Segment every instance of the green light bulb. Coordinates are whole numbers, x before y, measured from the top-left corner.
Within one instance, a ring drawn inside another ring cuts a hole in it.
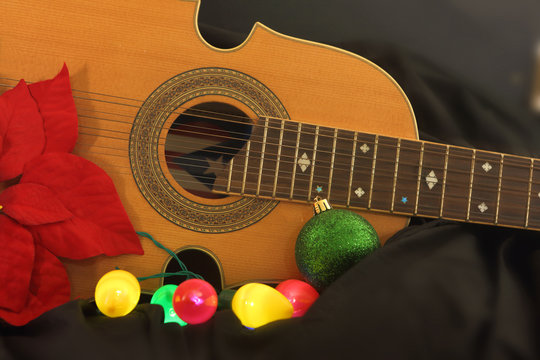
[[[150,303],[153,304],[161,305],[164,310],[164,323],[170,323],[172,322],[177,323],[181,326],[187,325],[176,313],[173,307],[172,301],[174,293],[177,287],[177,285],[168,284],[159,288],[154,294],[151,299]]]

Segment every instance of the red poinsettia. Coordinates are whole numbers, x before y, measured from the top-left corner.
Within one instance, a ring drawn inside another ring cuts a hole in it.
[[[42,153],[59,151],[66,152],[72,152],[77,139],[78,126],[76,110],[72,95],[67,68],[65,64],[61,71],[55,78],[29,85],[23,80],[14,88],[4,93],[0,98],[0,181],[9,180],[20,175],[26,163]]]
[[[66,272],[58,257],[82,259],[99,255],[143,254],[139,240],[121,203],[112,181],[104,171],[90,161],[68,153],[73,149],[77,135],[77,118],[70,88],[68,71],[65,66],[56,78],[28,86],[22,81],[13,89],[0,96],[0,149],[4,149],[0,156],[0,181],[13,178],[23,174],[19,182],[0,193],[0,318],[14,325],[23,325],[46,311],[70,300],[70,287]]]

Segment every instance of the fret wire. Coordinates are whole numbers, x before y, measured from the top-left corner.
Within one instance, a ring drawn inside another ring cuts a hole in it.
[[[319,132],[319,127],[320,126],[316,125],[315,130],[315,134],[313,150],[313,157],[311,170],[309,188],[308,195],[308,199],[306,200],[310,201],[311,199],[311,195],[313,183],[314,172],[316,161],[316,154],[318,142]]]
[[[392,199],[390,212],[393,212],[394,210],[395,194],[396,190],[397,178],[399,162],[400,151],[401,143],[401,139],[398,139],[397,145],[396,148],[396,156],[394,173],[393,180]]]
[[[260,163],[258,177],[258,182],[256,194],[258,196],[260,193],[260,188],[262,176],[263,166],[265,154],[268,126],[268,118],[265,118],[265,126],[263,130],[263,137],[261,153],[260,158],[261,156]]]
[[[476,154],[476,149],[473,149],[473,155],[471,161],[471,170],[469,186],[468,206],[467,213],[466,221],[470,221],[470,213],[472,198],[472,194],[474,175],[475,164]]]
[[[378,145],[379,135],[376,135],[375,137],[373,154],[372,168],[370,186],[369,197],[367,210],[371,208],[372,197],[374,180],[376,163],[377,152],[378,150]]]
[[[446,147],[445,159],[443,173],[443,182],[442,186],[441,203],[439,217],[442,217],[443,214],[444,198],[445,200],[446,183],[447,174],[448,162],[450,146],[448,144]]]
[[[418,175],[417,184],[416,198],[414,211],[413,215],[416,215],[418,212],[419,196],[421,180],[423,162],[424,152],[424,146],[425,144],[422,140],[421,145],[421,147],[419,163]]]
[[[296,171],[298,159],[299,148],[300,134],[301,136],[302,123],[299,122],[297,126],[297,134],[296,141],[295,154],[293,164],[293,170],[291,182],[291,186],[289,198],[292,199],[293,197],[294,188],[295,184]]]
[[[349,207],[350,206],[351,194],[353,177],[355,161],[356,154],[357,138],[358,134],[355,130],[354,134],[353,143],[353,148],[351,162],[350,174],[349,181],[348,192],[347,203],[347,207]]]
[[[501,192],[502,182],[503,165],[504,161],[504,154],[501,154],[499,170],[498,188],[497,193],[496,211],[494,224],[498,224],[499,211],[500,203]]]
[[[334,166],[336,149],[337,135],[337,128],[335,128],[334,131],[333,141],[332,152],[330,168],[329,179],[328,184],[327,199],[329,202],[331,195],[331,189],[332,185],[333,177]]]
[[[232,157],[229,163],[229,172],[227,184],[227,192],[230,192],[232,178],[233,166],[234,161],[234,157]]]
[[[249,157],[250,150],[251,140],[248,140],[246,146],[246,153],[244,166],[243,177],[242,185],[241,190],[241,194],[244,194],[246,178],[248,165]]]
[[[526,213],[525,228],[529,227],[528,226],[529,218],[530,206],[532,191],[532,183],[534,164],[534,160],[532,157],[530,160],[530,170],[528,188],[528,196]]]
[[[280,135],[278,149],[278,150],[275,173],[274,184],[273,188],[272,197],[275,197],[276,193],[278,177],[279,173],[280,162],[282,146],[284,127],[285,123],[283,119],[281,122],[280,133]]]

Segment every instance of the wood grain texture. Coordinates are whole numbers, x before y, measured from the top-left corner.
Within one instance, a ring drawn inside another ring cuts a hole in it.
[[[311,205],[281,202],[271,213],[255,224],[241,230],[220,234],[210,234],[187,230],[172,223],[158,214],[140,193],[131,175],[128,148],[130,125],[143,101],[160,85],[177,74],[197,68],[210,67],[229,68],[250,75],[271,90],[283,104],[291,119],[307,123],[413,139],[417,137],[416,124],[410,104],[399,86],[380,68],[356,55],[328,46],[299,40],[278,34],[260,24],[255,25],[248,39],[236,49],[222,50],[212,47],[201,38],[196,25],[198,1],[161,0],[150,2],[140,0],[96,1],[76,0],[58,0],[51,1],[23,0],[0,2],[0,77],[37,81],[55,76],[65,61],[70,69],[73,89],[97,94],[74,92],[77,107],[80,117],[80,134],[75,153],[97,163],[111,176],[135,228],[149,233],[169,248],[176,249],[186,245],[199,245],[215,253],[222,263],[227,284],[252,279],[280,279],[300,276],[294,263],[294,243],[299,230],[312,215]],[[159,273],[168,255],[143,239],[144,256],[99,257],[82,261],[65,261],[71,279],[73,296],[91,296],[98,277],[117,266],[140,276]],[[383,242],[407,223],[408,218],[369,213],[363,214],[376,229]],[[186,194],[191,199],[202,203],[233,202],[238,198],[209,200]],[[115,99],[120,105],[97,101],[111,98],[96,94],[115,95],[126,99]],[[150,289],[158,287],[159,281],[146,281],[141,287]],[[218,100],[242,107],[227,97]]]

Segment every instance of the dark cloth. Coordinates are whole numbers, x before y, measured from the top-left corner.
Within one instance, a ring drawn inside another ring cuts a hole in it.
[[[146,304],[138,306],[134,312],[122,318],[110,319],[98,314],[92,304],[82,300],[71,302],[47,313],[22,328],[1,326],[0,359],[259,359],[319,359],[347,358],[372,359],[540,359],[540,233],[434,220],[412,219],[411,224],[388,241],[386,245],[360,262],[327,288],[305,317],[276,322],[254,331],[244,329],[230,310],[221,310],[206,324],[181,328],[174,324],[162,324],[163,314],[161,308]],[[535,138],[540,132],[540,120],[524,110],[516,109],[490,98],[433,64],[398,47],[363,41],[333,44],[357,53],[373,61],[389,72],[405,90],[415,110],[422,139],[523,155],[538,156],[540,147]],[[226,47],[243,35],[226,33],[207,26],[203,32],[212,43]]]

